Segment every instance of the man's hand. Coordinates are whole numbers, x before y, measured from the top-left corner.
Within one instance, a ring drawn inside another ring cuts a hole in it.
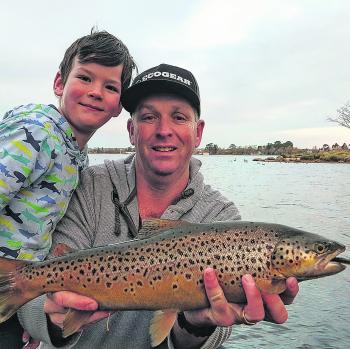
[[[88,324],[94,323],[100,320],[109,316],[111,312],[101,311],[96,311],[98,307],[97,302],[93,299],[71,292],[67,291],[61,291],[50,294],[48,294],[44,304],[44,310],[53,325],[63,329],[63,323],[66,315],[69,309],[74,309],[88,311],[92,312],[90,316],[81,324],[80,331],[82,327]]]
[[[265,316],[264,320],[280,324],[284,323],[288,318],[288,314],[285,306],[293,303],[294,299],[297,295],[299,288],[297,280],[293,277],[287,278],[286,284],[287,288],[282,294],[278,295],[272,294],[262,293],[262,298],[265,305]]]
[[[245,305],[229,303],[225,297],[222,289],[219,284],[214,270],[208,267],[204,273],[204,280],[206,292],[210,303],[210,308],[194,311],[190,311],[186,312],[186,318],[191,324],[199,326],[208,326],[212,325],[223,326],[230,326],[236,323],[248,323],[250,324],[265,320],[277,323],[282,323],[286,321],[288,317],[288,313],[284,304],[291,304],[298,293],[298,284],[295,278],[289,278],[287,281],[287,288],[285,292],[280,295],[261,293],[257,287],[251,275],[244,275],[242,278],[242,284],[246,295],[247,303]]]

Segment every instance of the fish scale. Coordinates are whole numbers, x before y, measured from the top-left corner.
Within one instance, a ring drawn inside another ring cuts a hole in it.
[[[94,298],[99,303],[99,309],[118,310],[167,310],[172,309],[176,311],[197,309],[209,306],[204,288],[203,275],[205,268],[210,267],[216,270],[217,277],[227,299],[238,304],[246,301],[240,278],[245,274],[252,274],[260,290],[271,293],[282,293],[285,289],[285,281],[288,276],[295,276],[299,280],[309,279],[334,274],[346,268],[332,259],[345,250],[344,245],[304,231],[276,224],[249,222],[235,222],[204,224],[193,224],[185,222],[161,220],[152,220],[143,223],[141,234],[145,238],[128,242],[72,252],[43,262],[30,262],[11,260],[0,258],[0,321],[5,321],[24,303],[44,293],[65,290],[71,291]],[[152,343],[158,343],[159,338]],[[77,320],[73,314],[72,319]]]

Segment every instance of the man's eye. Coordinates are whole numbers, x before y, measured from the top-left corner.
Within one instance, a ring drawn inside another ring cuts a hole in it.
[[[174,120],[178,121],[179,122],[185,122],[187,119],[184,115],[180,114],[175,114],[174,116]]]
[[[141,120],[146,121],[151,121],[155,119],[156,118],[155,115],[151,114],[145,114],[141,116]]]

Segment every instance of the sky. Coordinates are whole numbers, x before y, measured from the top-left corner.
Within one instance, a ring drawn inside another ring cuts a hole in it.
[[[5,0],[2,5],[0,15],[1,48],[0,61],[0,115],[17,105],[29,103],[59,103],[52,91],[53,80],[65,51],[71,43],[81,36],[88,34],[93,26],[106,30],[120,38],[126,44],[137,63],[140,72],[161,63],[167,63],[188,69],[195,75],[200,87],[202,117],[206,123],[201,146],[215,142],[219,147],[257,145],[263,145],[277,141],[292,141],[295,147],[304,148],[320,147],[324,144],[350,144],[350,129],[328,122],[327,117],[336,115],[336,110],[350,100],[350,19],[350,2],[346,0],[214,0],[161,0],[97,1],[83,0],[50,2],[41,0],[26,1],[22,0],[12,1]],[[128,113],[124,112],[97,131],[89,143],[89,147],[126,147],[130,145],[126,128]]]

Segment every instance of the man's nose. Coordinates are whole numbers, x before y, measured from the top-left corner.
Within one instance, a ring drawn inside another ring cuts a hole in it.
[[[171,121],[166,118],[162,118],[162,116],[159,120],[157,130],[157,135],[165,137],[167,136],[171,136],[173,132],[172,127]]]

